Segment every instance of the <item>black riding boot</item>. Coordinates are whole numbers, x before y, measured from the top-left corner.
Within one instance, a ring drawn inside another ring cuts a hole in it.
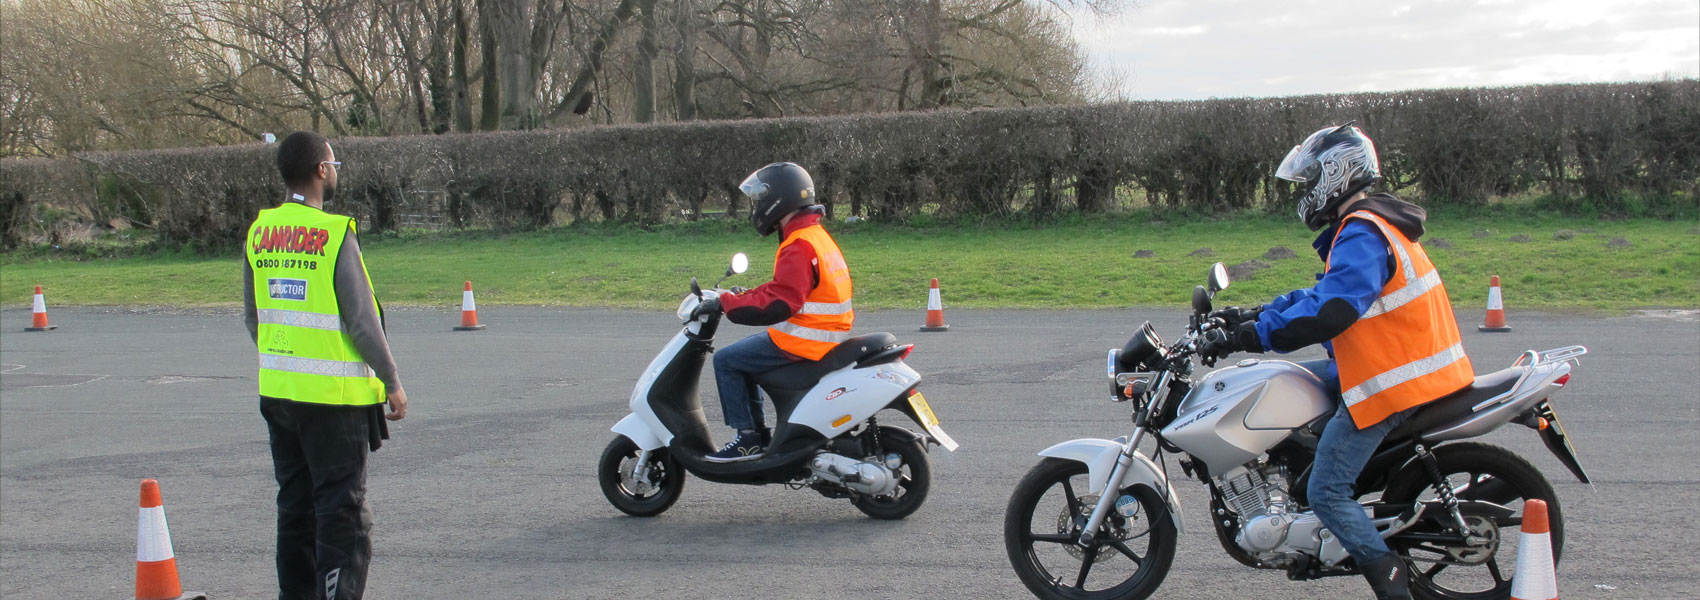
[[[1394,553],[1390,553],[1360,565],[1360,570],[1374,592],[1377,600],[1410,600],[1408,566],[1401,557]]]

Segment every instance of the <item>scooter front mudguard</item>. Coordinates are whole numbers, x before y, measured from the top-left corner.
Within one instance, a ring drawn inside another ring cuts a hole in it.
[[[1087,438],[1073,440],[1055,445],[1037,453],[1041,456],[1077,461],[1087,465],[1089,478],[1088,493],[1101,493],[1105,490],[1126,439],[1108,440]],[[1128,470],[1119,483],[1118,489],[1136,485],[1144,485],[1159,493],[1165,500],[1177,532],[1184,533],[1180,504],[1173,488],[1153,462],[1136,449]]]
[[[611,430],[630,439],[642,450],[649,451],[664,447],[665,443],[645,421],[635,414],[629,414],[614,425]]]

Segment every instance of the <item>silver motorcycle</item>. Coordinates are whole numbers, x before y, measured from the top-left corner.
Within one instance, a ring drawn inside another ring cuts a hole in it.
[[[1338,402],[1311,370],[1284,360],[1246,359],[1193,380],[1193,363],[1205,341],[1224,334],[1225,322],[1207,317],[1215,293],[1229,286],[1227,271],[1219,262],[1211,270],[1207,286],[1196,287],[1187,331],[1178,342],[1166,346],[1148,321],[1122,349],[1110,350],[1107,369],[1113,401],[1131,402],[1133,432],[1116,440],[1080,439],[1051,446],[1016,487],[1007,506],[1004,531],[1007,554],[1020,579],[1036,597],[1047,599],[1140,599],[1152,596],[1169,572],[1183,525],[1180,502],[1171,483],[1166,455],[1176,455],[1181,472],[1201,482],[1210,496],[1210,522],[1225,553],[1250,568],[1284,570],[1293,581],[1359,574],[1340,542],[1312,513],[1305,496],[1317,443]],[[1571,346],[1542,352],[1526,351],[1507,369],[1477,376],[1470,387],[1426,405],[1388,436],[1356,481],[1359,501],[1390,548],[1412,565],[1412,594],[1425,599],[1504,599],[1510,596],[1523,503],[1538,498],[1548,505],[1553,555],[1559,557],[1564,537],[1563,512],[1550,483],[1531,463],[1506,448],[1470,440],[1513,422],[1537,430],[1546,447],[1583,483],[1590,482],[1548,399],[1570,380],[1571,367],[1587,349]],[[1138,448],[1150,439],[1155,441],[1154,459]]]

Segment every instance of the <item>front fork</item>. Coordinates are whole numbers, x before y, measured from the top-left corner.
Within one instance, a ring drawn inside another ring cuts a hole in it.
[[[1145,432],[1145,428],[1139,427],[1122,447],[1114,467],[1084,527],[1079,539],[1079,545],[1088,548],[1093,547],[1096,535],[1109,514],[1120,494],[1122,480],[1131,467],[1135,451]]]
[[[649,461],[652,451],[640,449],[632,474],[633,482],[650,483],[649,477],[651,469],[651,465]]]

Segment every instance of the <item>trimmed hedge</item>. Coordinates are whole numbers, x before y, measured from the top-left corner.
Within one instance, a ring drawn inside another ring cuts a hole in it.
[[[734,187],[745,174],[772,160],[798,161],[814,173],[821,198],[831,211],[887,219],[923,214],[990,216],[1108,211],[1143,205],[1213,211],[1289,209],[1290,188],[1271,174],[1290,147],[1319,127],[1355,119],[1379,144],[1389,188],[1420,196],[1426,203],[1480,205],[1492,197],[1533,192],[1585,200],[1611,214],[1629,193],[1692,199],[1700,189],[1700,80],[1567,85],[961,111],[635,125],[578,129],[334,140],[342,168],[340,190],[330,209],[356,215],[370,232],[417,225],[522,229],[588,219],[643,223],[699,218],[709,209],[735,216],[746,209]],[[81,154],[74,159],[0,161],[0,225],[7,248],[46,234],[40,213],[52,206],[98,221],[121,215],[156,228],[165,243],[214,248],[235,244],[258,210],[277,203],[282,193],[269,145]]]

